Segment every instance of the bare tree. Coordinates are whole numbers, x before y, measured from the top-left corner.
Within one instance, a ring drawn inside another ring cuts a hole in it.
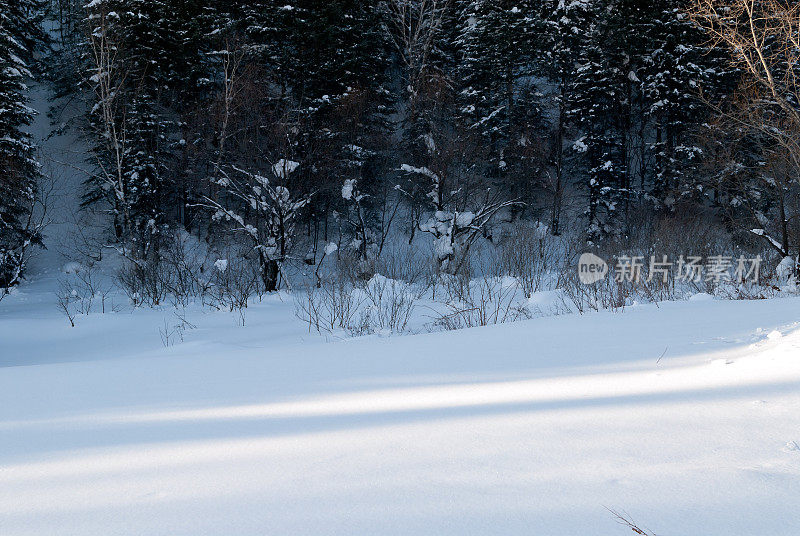
[[[120,44],[114,39],[112,29],[113,21],[116,16],[105,2],[93,2],[87,5],[88,17],[90,23],[88,40],[93,73],[89,80],[93,85],[96,101],[91,110],[101,143],[95,159],[99,175],[92,178],[99,181],[103,191],[107,193],[115,214],[115,231],[118,238],[127,233],[131,224],[130,206],[124,172],[126,155],[126,133],[122,97],[126,76],[117,60],[120,50]]]
[[[607,508],[614,518],[617,523],[629,529],[636,534],[643,536],[655,536],[654,533],[646,529],[642,529],[633,522],[628,514],[624,512],[620,512]]]
[[[222,188],[225,193],[226,201],[219,201],[207,196],[201,205],[214,211],[212,219],[219,222],[224,221],[231,223],[231,230],[245,235],[252,243],[258,255],[262,273],[262,280],[266,291],[275,291],[278,287],[278,280],[282,270],[283,263],[287,260],[297,220],[298,212],[309,203],[311,195],[293,196],[287,187],[277,183],[285,183],[287,178],[299,164],[283,159],[273,165],[273,178],[232,166],[229,171],[220,169],[221,175],[216,184]]]
[[[780,239],[771,238],[761,227],[752,231],[764,239],[783,256],[789,256],[788,224],[792,217],[786,213],[785,196],[785,184],[775,184],[776,175],[782,183],[800,181],[800,84],[797,70],[800,59],[800,5],[792,0],[694,0],[688,14],[711,37],[711,47],[724,47],[729,53],[731,65],[743,74],[739,89],[729,102],[721,105],[713,104],[726,130],[740,132],[761,140],[763,156],[772,172],[766,179],[766,185],[777,188],[780,218],[778,227],[781,235]]]
[[[695,0],[688,14],[703,28],[712,39],[711,46],[729,49],[732,65],[742,71],[743,77],[736,108],[727,110],[717,109],[730,119],[743,126],[760,132],[784,148],[795,170],[796,179],[800,179],[800,86],[798,80],[797,64],[800,59],[800,5],[790,0]]]
[[[435,44],[440,33],[447,10],[452,0],[388,0],[387,5],[390,34],[397,49],[405,70],[409,89],[413,95],[422,78],[429,74],[431,56],[435,49]]]
[[[233,44],[230,40],[225,40],[225,48],[221,51],[215,52],[211,55],[220,57],[222,63],[223,85],[222,89],[220,119],[218,138],[218,149],[213,174],[215,178],[219,178],[226,153],[226,142],[229,135],[229,127],[234,113],[239,102],[239,94],[242,88],[239,82],[239,75],[243,69],[244,51]]]

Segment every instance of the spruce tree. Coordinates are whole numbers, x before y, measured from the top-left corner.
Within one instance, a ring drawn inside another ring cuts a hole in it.
[[[644,57],[644,71],[642,88],[647,118],[652,121],[653,139],[649,148],[655,168],[652,173],[652,185],[649,192],[658,203],[670,207],[676,202],[677,196],[692,190],[702,151],[692,139],[692,129],[707,118],[709,113],[708,106],[700,99],[701,90],[707,99],[716,100],[732,79],[729,69],[724,66],[719,51],[708,50],[705,37],[683,12],[686,2],[682,0],[656,0],[650,4],[648,20],[644,21],[645,34],[650,47]]]
[[[371,195],[378,190],[377,179],[388,166],[387,138],[392,126],[389,117],[393,110],[389,87],[389,41],[380,22],[383,15],[379,4],[349,0],[340,0],[324,3],[303,0],[291,2],[263,2],[247,7],[245,31],[252,60],[263,66],[273,90],[266,92],[268,106],[291,123],[291,157],[304,165],[292,179],[305,183],[307,189],[316,193],[309,210],[312,214],[319,213],[326,207],[339,206],[344,202],[340,194],[343,181],[356,180],[361,191]],[[274,155],[283,159],[290,155]]]
[[[587,170],[586,179],[589,198],[587,211],[589,232],[592,237],[620,232],[619,213],[626,196],[628,169],[626,154],[624,122],[629,102],[625,98],[630,57],[626,57],[615,23],[618,19],[615,13],[615,7],[601,1],[588,6],[586,23],[587,30],[586,38],[576,56],[577,66],[573,85],[571,89],[568,115],[584,136],[575,145],[576,149],[585,153]]]
[[[39,173],[39,165],[35,157],[35,147],[30,135],[24,130],[32,121],[35,112],[28,105],[26,79],[31,77],[30,64],[32,53],[42,36],[38,25],[41,6],[36,0],[0,0],[0,292],[17,283],[22,276],[31,247],[41,242],[39,231],[31,221]]]
[[[547,129],[543,115],[541,95],[533,83],[533,76],[537,74],[536,63],[537,45],[544,32],[544,23],[539,17],[538,2],[510,0],[506,1],[473,0],[466,3],[460,14],[461,31],[457,42],[461,59],[458,74],[460,115],[468,128],[480,134],[487,147],[489,159],[485,171],[515,198],[530,194],[537,164],[532,147],[537,136]]]
[[[86,83],[95,92],[95,101],[90,113],[90,121],[97,135],[93,159],[99,172],[90,180],[84,203],[89,204],[104,199],[110,200],[118,240],[131,241],[136,254],[145,256],[157,248],[159,231],[167,221],[166,213],[170,203],[169,195],[173,192],[171,166],[182,138],[177,111],[193,92],[193,88],[186,89],[199,58],[193,47],[187,47],[187,13],[179,9],[184,5],[173,0],[103,0],[92,3],[88,16],[91,33],[86,52],[87,63]]]
[[[572,90],[575,86],[576,78],[576,61],[588,40],[591,26],[590,7],[586,2],[557,0],[541,3],[539,17],[543,21],[544,29],[536,49],[538,72],[548,79],[555,87],[552,103],[556,109],[554,113],[551,158],[550,162],[553,168],[552,195],[550,226],[551,233],[558,236],[562,229],[562,208],[564,191],[567,185],[567,163],[573,154],[571,148],[567,146],[567,137],[571,124],[575,122],[575,115],[570,113],[570,107],[573,103]],[[583,149],[583,141],[575,147]]]

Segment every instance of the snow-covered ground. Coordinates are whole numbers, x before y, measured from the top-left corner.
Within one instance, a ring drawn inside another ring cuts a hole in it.
[[[796,331],[800,298],[745,302],[705,300],[633,307],[621,314],[565,315],[477,329],[396,337],[331,340],[309,335],[287,301],[274,297],[251,310],[244,329],[223,313],[197,314],[187,342],[164,348],[156,330],[167,310],[98,315],[72,329],[53,307],[35,306],[35,289],[11,297],[0,308],[0,535],[212,534],[625,534],[606,509],[624,510],[636,521],[663,535],[795,534],[800,526],[800,334]]]

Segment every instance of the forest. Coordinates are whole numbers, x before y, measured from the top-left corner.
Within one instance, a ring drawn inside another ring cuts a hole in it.
[[[24,279],[26,263],[47,234],[46,169],[26,128],[36,114],[49,114],[54,131],[74,131],[85,145],[80,213],[93,214],[99,235],[79,248],[89,265],[111,248],[123,258],[118,279],[135,300],[157,305],[169,294],[191,293],[209,262],[222,261],[246,296],[291,287],[295,271],[319,287],[332,270],[362,282],[398,263],[430,273],[470,278],[488,243],[501,272],[518,277],[573,264],[580,250],[596,251],[609,258],[671,254],[757,255],[792,272],[796,269],[800,109],[794,71],[798,55],[797,7],[779,0],[531,0],[238,1],[166,0],[4,0],[0,1],[0,181],[0,286],[7,291]],[[30,109],[26,91],[31,78],[53,89],[50,109]],[[186,241],[195,241],[204,258],[188,268]],[[337,259],[335,268],[320,269],[325,257]]]

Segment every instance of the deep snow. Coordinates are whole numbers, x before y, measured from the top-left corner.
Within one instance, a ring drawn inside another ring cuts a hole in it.
[[[696,301],[634,307],[621,314],[567,315],[470,330],[385,338],[373,337],[328,342],[308,335],[291,313],[291,305],[276,298],[252,310],[247,328],[236,326],[226,314],[202,314],[186,343],[164,348],[153,328],[160,311],[99,315],[71,330],[54,309],[11,320],[10,304],[0,306],[1,360],[5,365],[20,365],[22,347],[29,365],[0,367],[0,534],[187,534],[625,534],[604,507],[625,511],[639,523],[663,535],[795,534],[800,524],[800,332],[796,332],[799,298],[752,302]]]

